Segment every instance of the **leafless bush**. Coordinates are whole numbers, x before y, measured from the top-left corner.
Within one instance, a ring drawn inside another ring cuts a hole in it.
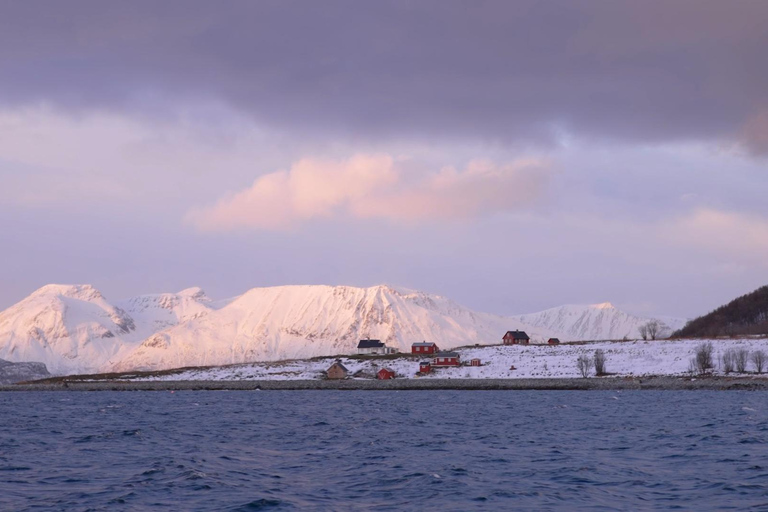
[[[647,340],[648,336],[648,328],[647,324],[646,324],[639,326],[639,333],[641,336],[643,340]]]
[[[721,356],[721,368],[724,373],[728,374],[734,371],[735,360],[736,358],[735,351],[732,349],[727,349]]]
[[[647,328],[648,335],[652,340],[656,340],[659,335],[661,331],[661,323],[655,320],[652,320],[646,324]]]
[[[714,367],[713,360],[713,347],[711,342],[707,342],[701,344],[696,347],[694,357],[691,361],[691,371],[699,374],[703,374],[709,371]]]
[[[593,360],[585,355],[580,355],[577,360],[577,367],[579,371],[583,378],[587,378],[589,375],[593,365]]]
[[[597,349],[594,354],[593,361],[595,370],[598,377],[606,374],[605,369],[606,357],[604,351],[601,349]]]
[[[741,348],[734,351],[734,360],[736,367],[737,372],[742,373],[746,373],[749,359],[749,352],[746,348]]]
[[[751,355],[751,359],[755,367],[756,373],[761,374],[766,363],[766,353],[761,350],[755,350]]]

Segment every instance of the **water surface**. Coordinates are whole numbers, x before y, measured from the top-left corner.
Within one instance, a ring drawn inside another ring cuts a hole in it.
[[[303,509],[326,510],[510,510],[590,510],[743,509],[768,510],[768,392],[403,391],[399,392],[343,391],[197,391],[167,392],[0,392],[0,510],[282,510]]]

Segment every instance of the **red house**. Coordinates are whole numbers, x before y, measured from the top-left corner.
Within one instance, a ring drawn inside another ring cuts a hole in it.
[[[508,331],[503,337],[503,345],[525,344],[525,345],[529,344],[530,340],[529,336],[523,331]]]
[[[470,360],[470,366],[481,366],[481,360],[478,358],[474,358]]]
[[[551,345],[556,345],[560,344],[560,340],[557,338],[552,338],[548,339],[548,344]]]
[[[426,373],[430,373],[431,371],[431,365],[429,361],[421,361],[419,367],[419,373],[425,374]]]
[[[440,350],[439,349],[435,342],[428,342],[423,342],[412,343],[412,354],[432,354]]]
[[[394,379],[395,377],[395,373],[392,369],[388,368],[383,368],[378,371],[377,376],[378,380],[385,380]]]
[[[460,357],[458,353],[454,352],[439,352],[435,354],[432,360],[432,367],[449,367],[460,366]]]

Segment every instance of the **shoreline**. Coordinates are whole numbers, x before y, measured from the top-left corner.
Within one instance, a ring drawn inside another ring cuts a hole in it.
[[[68,381],[28,383],[0,385],[0,391],[182,391],[218,390],[222,391],[291,390],[360,390],[383,391],[434,390],[582,390],[609,391],[632,390],[711,390],[722,391],[735,390],[768,391],[768,377],[659,377],[649,377],[569,378],[517,379],[408,379],[380,380],[226,380],[213,381],[199,380],[175,381],[123,381],[115,380],[93,381]]]

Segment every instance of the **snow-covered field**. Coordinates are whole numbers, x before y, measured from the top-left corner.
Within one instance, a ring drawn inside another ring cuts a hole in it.
[[[576,360],[581,355],[593,356],[595,350],[602,349],[607,357],[606,371],[617,376],[684,375],[688,373],[689,364],[697,346],[705,341],[700,340],[601,342],[572,345],[547,346],[541,345],[517,346],[491,346],[457,349],[464,363],[475,357],[481,359],[482,367],[465,366],[439,369],[418,378],[489,378],[572,378],[581,376],[576,366]],[[323,373],[335,359],[324,359],[245,364],[205,369],[196,369],[168,375],[145,377],[137,380],[298,380],[323,378]],[[369,358],[363,359],[340,357],[343,364],[353,374],[361,371],[369,375],[359,378],[372,378],[381,367],[393,368],[399,378],[415,378],[420,358],[405,357],[390,359]],[[722,339],[712,340],[717,369],[719,374],[719,357],[725,350],[745,348],[751,352],[761,350],[768,353],[768,339],[764,338],[753,339]],[[751,360],[748,369],[753,372]]]

